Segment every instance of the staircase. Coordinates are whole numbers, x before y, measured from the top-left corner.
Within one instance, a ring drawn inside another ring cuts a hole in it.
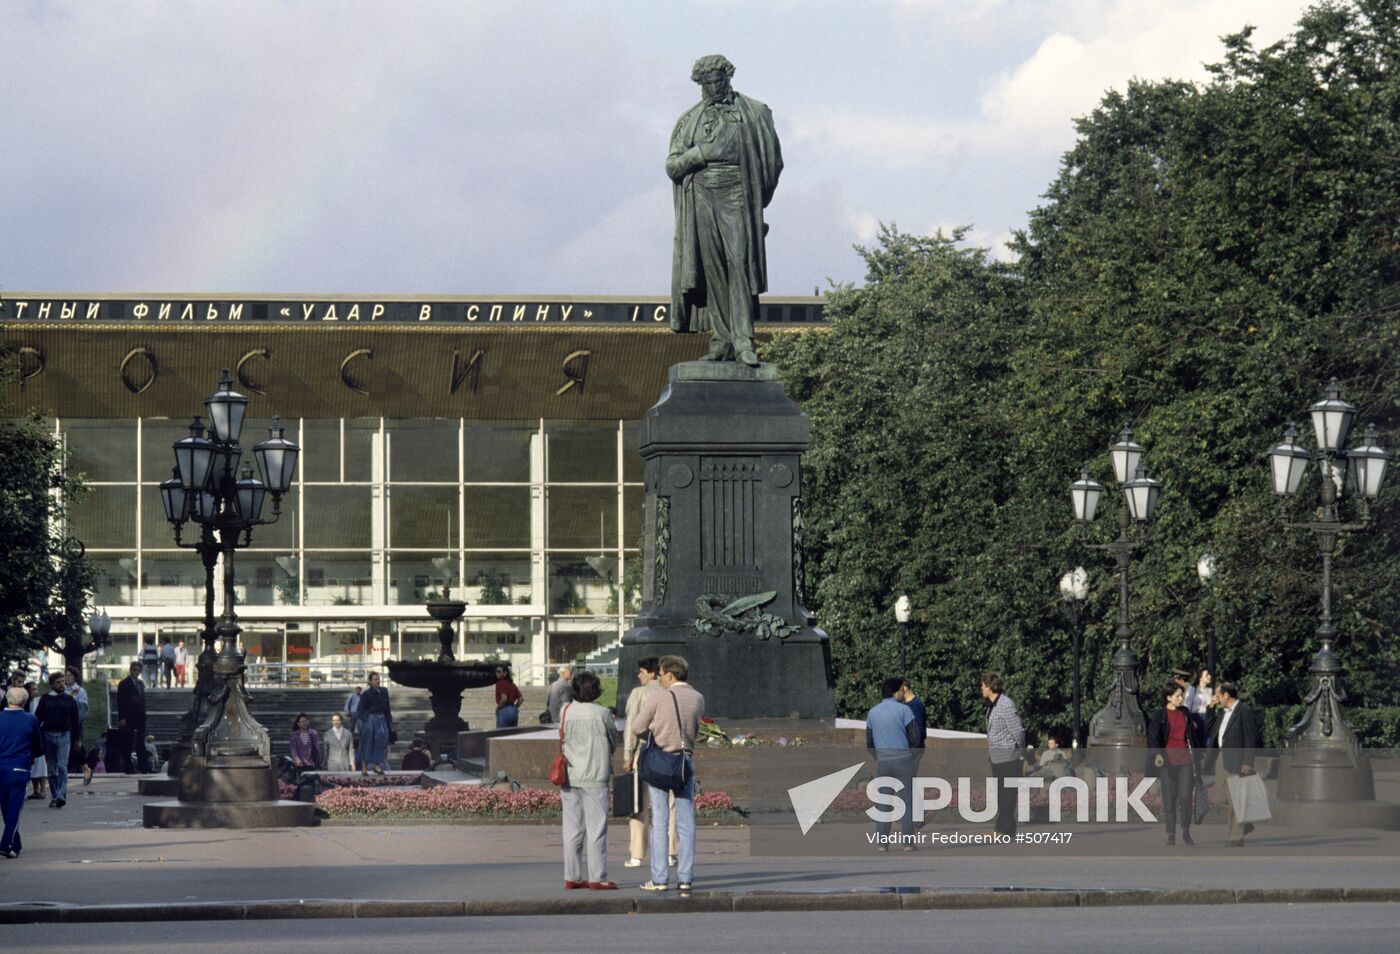
[[[621,639],[616,637],[610,641],[600,646],[595,650],[583,656],[583,668],[596,670],[605,667],[616,667],[620,656]]]

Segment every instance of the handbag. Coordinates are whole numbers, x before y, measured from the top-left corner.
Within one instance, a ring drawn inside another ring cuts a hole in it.
[[[641,780],[654,787],[677,794],[684,790],[688,782],[686,753],[684,746],[681,752],[674,753],[666,752],[657,744],[653,733],[649,735],[647,743],[638,760],[637,772]],[[675,707],[678,730],[684,740],[678,703],[673,691],[668,689]]]
[[[567,704],[561,714],[559,732],[559,749],[551,764],[549,775],[550,782],[557,786],[567,786],[569,782],[568,773],[568,762],[563,753],[564,733],[564,723],[569,706]]]
[[[1241,824],[1267,820],[1272,817],[1269,809],[1267,792],[1263,781],[1256,772],[1249,775],[1233,775],[1228,778],[1230,801],[1236,818]]]

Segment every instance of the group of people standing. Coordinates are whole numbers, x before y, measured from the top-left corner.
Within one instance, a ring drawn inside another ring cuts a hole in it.
[[[1227,807],[1227,845],[1241,846],[1254,825],[1240,822],[1230,798],[1230,778],[1254,774],[1252,751],[1263,746],[1254,710],[1239,700],[1236,686],[1227,682],[1213,689],[1210,670],[1200,669],[1193,674],[1178,669],[1160,691],[1161,706],[1151,713],[1146,729],[1147,763],[1145,774],[1159,778],[1167,843],[1175,846],[1178,824],[1183,844],[1195,844],[1190,833],[1197,799],[1205,795],[1197,781],[1213,766],[1218,770],[1218,796]],[[915,850],[911,805],[913,780],[926,734],[924,706],[901,675],[885,679],[881,687],[882,700],[866,716],[867,747],[874,753],[880,775],[900,780],[904,806],[899,843],[907,850]],[[1005,781],[1025,774],[1026,731],[1000,672],[986,671],[981,674],[978,688],[987,705],[986,724],[989,776],[998,779],[995,829],[999,834],[1016,835],[1017,791]],[[1068,753],[1051,744],[1030,774],[1049,779],[1063,777],[1074,770]],[[878,850],[888,850],[892,822],[877,823]]]
[[[356,686],[346,698],[343,711],[332,716],[331,735],[323,757],[328,771],[347,770],[383,774],[388,767],[389,747],[395,739],[392,710],[388,692],[381,684],[382,678],[376,671],[367,675],[365,687]],[[342,769],[342,751],[346,751],[349,764]],[[336,752],[335,767],[330,765],[332,752]]]
[[[638,686],[630,693],[625,708],[624,772],[633,774],[634,792],[645,792],[645,807],[635,798],[629,824],[629,867],[640,867],[647,852],[647,828],[643,811],[650,812],[650,878],[639,887],[651,893],[671,890],[669,868],[677,867],[675,887],[684,893],[692,890],[696,836],[694,802],[696,787],[693,753],[705,704],[703,695],[688,684],[688,662],[679,656],[649,657],[638,661]],[[617,884],[608,879],[606,846],[609,794],[612,781],[613,755],[621,739],[613,712],[595,703],[602,691],[598,675],[585,670],[571,676],[568,701],[561,701],[559,717],[560,751],[567,768],[567,782],[561,787],[565,889],[617,890]],[[653,746],[680,767],[675,789],[637,781],[646,746]]]
[[[156,646],[154,642],[145,644],[138,655],[144,681],[148,687],[164,686],[165,688],[184,687],[187,681],[188,663],[188,651],[183,640],[173,645],[169,638],[163,638],[160,647]]]

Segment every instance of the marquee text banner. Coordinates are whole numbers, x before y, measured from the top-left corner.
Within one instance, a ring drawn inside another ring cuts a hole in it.
[[[112,296],[68,293],[10,293],[0,303],[0,321],[32,323],[271,324],[520,325],[667,325],[669,300],[656,299],[536,297],[528,298],[388,298],[348,297],[302,298],[142,296]],[[782,298],[764,298],[758,320],[769,323],[804,323],[822,321],[824,299],[804,297]]]

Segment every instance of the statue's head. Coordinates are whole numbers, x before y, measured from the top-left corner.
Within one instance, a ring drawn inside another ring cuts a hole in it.
[[[692,80],[701,86],[704,99],[713,102],[727,98],[731,90],[730,82],[736,68],[723,55],[713,54],[701,58],[693,65],[691,76]]]

